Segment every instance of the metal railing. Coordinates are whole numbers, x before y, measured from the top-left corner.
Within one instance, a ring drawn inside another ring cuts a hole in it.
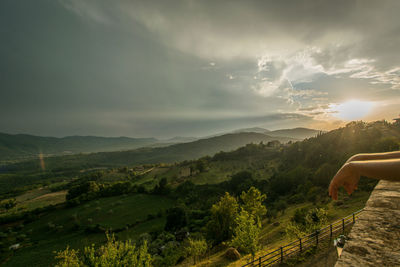
[[[337,235],[344,233],[347,226],[354,224],[358,216],[363,210],[363,208],[327,226],[316,231],[311,234],[304,237],[298,239],[284,246],[282,246],[277,249],[259,257],[256,259],[242,266],[242,267],[251,266],[270,266],[279,262],[282,262],[286,259],[296,254],[298,254],[313,246],[319,246],[317,245],[328,238],[330,239],[337,237]]]

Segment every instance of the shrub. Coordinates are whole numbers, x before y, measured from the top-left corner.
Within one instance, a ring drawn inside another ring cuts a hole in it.
[[[187,224],[187,217],[186,212],[183,208],[179,207],[175,207],[168,210],[167,211],[167,221],[165,226],[165,230],[168,231],[175,231],[180,229],[186,226]]]
[[[306,234],[308,234],[320,229],[324,225],[326,224],[327,220],[327,211],[322,208],[315,208],[308,210],[304,208],[302,209],[297,209],[293,217],[291,218],[291,222],[287,225],[286,230],[286,234],[291,238],[298,238]]]
[[[0,208],[4,208],[4,209],[8,210],[16,206],[16,199],[14,198],[10,198],[12,199],[8,199],[2,200],[0,202]]]
[[[203,239],[196,240],[194,239],[188,238],[186,242],[185,251],[186,255],[190,257],[193,257],[194,264],[196,264],[196,258],[197,258],[202,255],[207,251],[207,244],[205,240]]]
[[[52,230],[56,228],[56,225],[54,223],[50,222],[48,222],[47,226],[49,230]]]
[[[94,225],[93,224],[88,226],[87,226],[85,230],[86,233],[103,233],[107,230],[98,224]]]
[[[88,247],[85,247],[82,254],[79,250],[74,250],[67,247],[66,250],[57,252],[56,258],[58,262],[56,266],[63,267],[71,267],[96,266],[101,267],[116,266],[124,266],[147,267],[151,266],[151,256],[147,250],[147,241],[142,246],[138,247],[129,240],[123,242],[115,240],[114,235],[110,236],[107,233],[107,243],[98,248],[93,245]]]

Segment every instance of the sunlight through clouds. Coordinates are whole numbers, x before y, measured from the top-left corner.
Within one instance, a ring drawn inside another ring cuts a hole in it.
[[[339,104],[331,104],[328,109],[332,112],[333,116],[334,116],[340,119],[348,121],[353,120],[357,120],[365,118],[372,110],[375,104],[373,102],[357,100],[349,100],[349,101]]]

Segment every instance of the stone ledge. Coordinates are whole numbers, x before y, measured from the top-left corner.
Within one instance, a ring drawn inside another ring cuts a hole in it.
[[[366,204],[365,208],[354,225],[349,235],[349,239],[346,243],[343,251],[335,266],[336,267],[352,266],[356,267],[363,266],[400,266],[400,182],[391,182],[382,180],[376,186]]]

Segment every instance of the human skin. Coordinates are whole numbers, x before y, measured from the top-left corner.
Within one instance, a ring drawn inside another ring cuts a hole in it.
[[[394,151],[394,152],[374,153],[363,153],[354,155],[347,160],[346,163],[353,161],[375,160],[395,159],[400,159],[400,151]]]
[[[338,200],[338,189],[343,186],[348,194],[352,194],[357,187],[361,175],[369,178],[380,179],[395,181],[400,181],[400,151],[397,152],[367,154],[358,154],[351,157],[340,169],[332,179],[329,188],[329,194],[334,200]]]

